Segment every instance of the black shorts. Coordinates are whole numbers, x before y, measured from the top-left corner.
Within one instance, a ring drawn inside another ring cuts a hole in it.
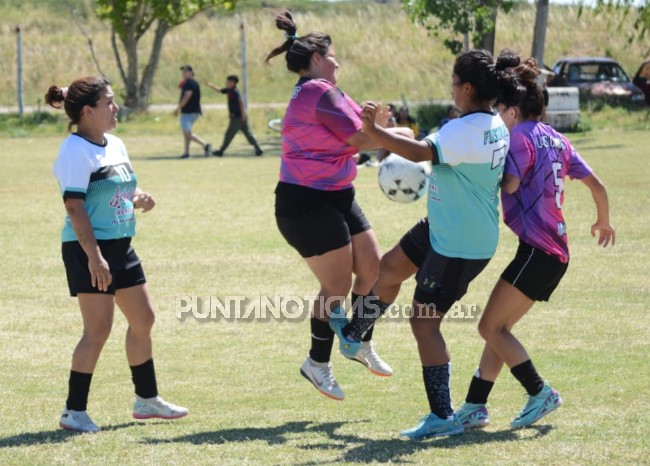
[[[112,277],[112,281],[107,291],[103,292],[92,286],[91,277],[88,267],[88,257],[78,241],[62,242],[62,255],[67,277],[70,295],[75,297],[79,293],[104,293],[114,295],[116,290],[127,288],[146,283],[144,272],[139,258],[130,244],[132,238],[122,238],[111,240],[98,240],[97,242],[103,257],[108,263]]]
[[[445,257],[433,250],[430,240],[428,219],[424,217],[400,239],[400,245],[405,254],[418,269],[416,276],[417,285],[414,294],[414,300],[424,305],[434,305],[437,312],[444,313],[448,311],[454,303],[464,296],[467,291],[469,284],[487,265],[490,259],[470,259]]]
[[[568,263],[561,262],[558,258],[528,244],[521,240],[515,257],[502,273],[501,278],[514,286],[532,300],[537,301],[548,301],[551,295],[563,277],[568,267]]]
[[[320,255],[342,247],[350,243],[352,236],[371,229],[370,225],[360,207],[354,198],[355,194],[354,188],[337,191],[323,191],[287,183],[279,182],[275,191],[275,214],[278,227],[285,240],[304,258]]]

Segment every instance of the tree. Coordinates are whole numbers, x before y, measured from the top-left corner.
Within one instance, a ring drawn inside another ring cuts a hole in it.
[[[459,0],[455,1],[443,0],[404,0],[404,5],[412,20],[425,24],[427,28],[433,31],[438,36],[441,30],[446,30],[456,34],[466,34],[471,35],[474,47],[486,48],[492,52],[494,47],[494,34],[496,23],[497,12],[500,8],[505,12],[509,12],[516,0]],[[457,54],[463,49],[463,43],[455,39],[445,37],[444,44],[452,53]],[[437,21],[430,21],[431,16],[437,19]]]
[[[650,0],[596,0],[596,7],[597,11],[604,11],[608,12],[614,9],[624,10],[625,16],[632,11],[636,11],[637,15],[633,23],[634,31],[628,32],[628,42],[632,43],[635,39],[642,43],[646,34],[650,28]],[[646,53],[650,53],[649,48]]]
[[[535,58],[540,67],[542,67],[544,63],[544,59],[545,39],[548,21],[549,0],[537,0],[536,11],[536,15],[534,31],[531,56]]]
[[[111,26],[111,42],[121,79],[125,87],[124,103],[127,107],[137,110],[145,110],[148,105],[152,84],[158,65],[165,35],[174,27],[186,22],[202,11],[219,5],[231,10],[237,0],[95,0],[96,12],[100,18],[109,22]],[[148,59],[142,70],[138,54],[138,43],[152,27],[154,36]],[[126,55],[126,69],[122,54],[118,45],[118,37]]]

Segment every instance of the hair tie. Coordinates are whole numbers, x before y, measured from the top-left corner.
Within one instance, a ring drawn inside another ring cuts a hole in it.
[[[297,31],[292,34],[289,34],[285,32],[285,38],[288,40],[296,40],[297,38]]]
[[[69,88],[67,87],[63,87],[62,89],[61,87],[61,92],[64,99],[67,97],[68,91]]]

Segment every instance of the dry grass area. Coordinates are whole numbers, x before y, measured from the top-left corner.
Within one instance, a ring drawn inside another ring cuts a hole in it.
[[[430,36],[424,27],[412,23],[397,4],[360,3],[357,8],[332,5],[294,14],[301,34],[316,30],[328,32],[333,38],[341,68],[339,85],[357,100],[373,99],[398,100],[402,94],[413,100],[449,98],[449,76],[454,57],[443,47],[441,38]],[[247,30],[249,92],[250,102],[285,102],[296,77],[287,71],[281,57],[268,66],[262,62],[267,53],[284,39],[273,22],[275,8],[246,8],[235,15],[203,14],[171,31],[166,38],[151,103],[175,102],[178,96],[179,65],[187,62],[193,64],[200,82],[223,82],[226,75],[240,72],[240,22],[244,20]],[[65,85],[78,76],[97,73],[83,34],[72,19],[71,10],[64,6],[55,10],[9,0],[0,10],[0,58],[4,64],[0,80],[0,105],[16,105],[16,46],[15,25],[20,24],[24,31],[25,103],[34,106],[51,83]],[[627,44],[623,31],[630,30],[631,19],[620,29],[617,16],[597,15],[587,8],[579,19],[577,7],[551,5],[546,55],[549,67],[559,57],[569,55],[609,55],[619,59],[628,73],[634,73],[647,49],[643,44]],[[535,7],[524,3],[506,15],[499,15],[497,29],[497,49],[508,47],[524,55],[530,53]],[[110,28],[87,13],[81,24],[93,39],[97,56],[103,70],[113,81],[119,92],[121,86],[110,44]],[[206,89],[204,101],[220,103],[223,96]],[[147,57],[147,41],[143,41],[142,56]]]

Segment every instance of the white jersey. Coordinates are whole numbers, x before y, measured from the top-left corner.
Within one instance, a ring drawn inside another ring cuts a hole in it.
[[[495,252],[498,240],[498,192],[503,173],[504,165],[509,146],[509,133],[500,116],[487,112],[473,112],[450,121],[437,132],[427,137],[436,147],[440,163],[433,166],[429,184],[428,209],[431,245],[436,252],[447,257],[455,257],[469,259],[490,259]]]
[[[132,169],[125,146],[119,138],[109,134],[104,134],[106,145],[98,145],[76,134],[71,134],[62,143],[53,166],[53,172],[58,182],[63,198],[74,198],[84,200],[84,207],[90,220],[96,239],[103,240],[135,236],[135,222],[133,198],[138,179]],[[62,242],[78,240],[67,215],[62,232]]]

